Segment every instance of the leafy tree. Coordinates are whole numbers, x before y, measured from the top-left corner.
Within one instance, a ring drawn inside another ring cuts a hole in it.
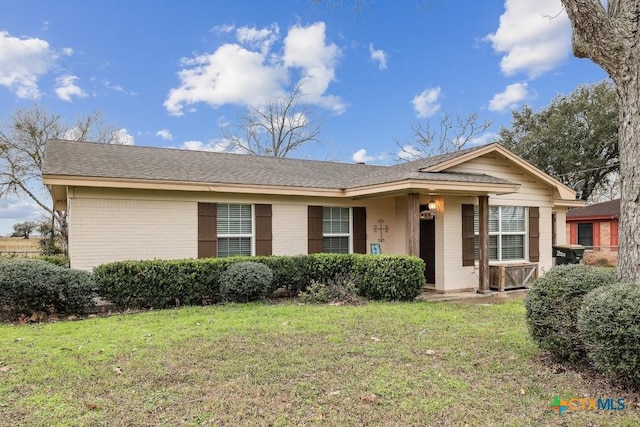
[[[575,56],[590,59],[604,69],[614,82],[619,106],[619,144],[621,195],[621,204],[619,238],[619,250],[617,268],[618,276],[623,282],[640,283],[640,229],[637,225],[637,214],[640,210],[640,145],[640,33],[639,6],[637,0],[608,0],[606,8],[600,0],[561,0],[572,24],[573,32],[573,49]]]
[[[411,126],[414,133],[414,141],[407,143],[396,142],[400,150],[397,160],[414,160],[438,154],[442,154],[461,150],[467,146],[469,142],[485,133],[493,125],[493,120],[481,121],[477,112],[465,117],[459,114],[454,117],[449,112],[444,112],[437,126],[433,126],[429,121],[422,123],[415,123]]]
[[[79,118],[71,125],[65,125],[59,115],[51,114],[45,109],[35,105],[30,109],[21,109],[16,111],[11,118],[0,127],[0,197],[14,196],[30,198],[52,218],[58,228],[66,249],[68,238],[67,211],[53,211],[51,190],[43,185],[41,172],[46,140],[51,139],[66,139],[78,141],[91,141],[107,143],[120,143],[118,131],[115,127],[105,125],[102,115],[98,112]]]
[[[592,85],[582,85],[569,95],[560,95],[553,99],[550,105],[537,112],[525,104],[520,111],[513,111],[511,129],[502,128],[499,133],[502,144],[507,148],[565,184],[577,190],[580,199],[587,200],[595,190],[607,184],[611,174],[619,170],[618,147],[618,106],[613,85],[608,80]]]
[[[13,227],[14,232],[12,233],[11,237],[21,237],[25,239],[29,239],[31,234],[35,231],[38,226],[37,222],[30,221],[27,221],[14,224]]]
[[[237,125],[238,134],[232,134],[223,129],[224,137],[230,141],[234,149],[243,152],[274,157],[287,157],[290,153],[308,142],[318,141],[317,137],[321,129],[321,124],[312,120],[310,110],[305,107],[302,101],[304,95],[301,91],[301,86],[297,85],[293,90],[269,101],[263,106],[250,106],[248,112]]]

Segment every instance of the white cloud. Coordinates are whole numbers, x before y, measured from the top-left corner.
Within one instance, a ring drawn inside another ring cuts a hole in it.
[[[408,144],[402,146],[400,150],[398,151],[397,156],[399,159],[407,161],[415,160],[425,156],[423,152],[412,146]]]
[[[78,76],[69,75],[63,75],[56,79],[56,87],[55,91],[58,97],[62,100],[68,102],[72,102],[73,97],[83,98],[88,96],[80,87],[75,84],[75,81],[78,80]]]
[[[156,132],[156,136],[159,137],[164,140],[172,140],[173,138],[173,136],[169,130],[170,129],[162,129]]]
[[[74,52],[73,48],[67,47],[62,49],[62,53],[66,56],[72,56]]]
[[[117,130],[113,132],[114,143],[125,145],[134,145],[134,137],[128,133],[127,129],[123,128]]]
[[[268,53],[272,46],[279,37],[279,28],[277,24],[272,24],[270,28],[266,28],[258,29],[254,27],[240,27],[236,29],[236,37],[239,42],[254,48],[259,48],[263,54]]]
[[[378,66],[380,70],[386,69],[387,67],[387,57],[386,53],[382,50],[378,49],[374,49],[373,45],[369,43],[369,46],[370,56],[373,61],[378,63]]]
[[[232,24],[220,24],[222,25],[217,25],[212,28],[211,31],[222,34],[225,33],[230,33],[234,31],[236,27]]]
[[[0,219],[9,219],[18,222],[37,219],[44,211],[35,203],[25,200],[13,198],[11,199],[0,199]]]
[[[471,139],[464,148],[469,148],[477,146],[485,145],[489,143],[493,143],[499,139],[499,134],[494,132],[487,132],[479,136]]]
[[[507,86],[503,92],[495,94],[489,103],[489,110],[495,112],[503,112],[507,110],[516,108],[520,102],[529,98],[528,84],[524,81],[519,83],[515,83]]]
[[[218,152],[228,152],[243,153],[243,150],[234,149],[233,145],[231,141],[223,138],[224,139],[216,139],[212,140],[207,143],[197,140],[186,141],[178,148],[189,150],[201,151]]]
[[[326,27],[324,22],[317,22],[306,27],[295,26],[290,29],[284,41],[284,64],[288,67],[297,67],[302,69],[302,77],[300,81],[301,89],[305,96],[305,101],[320,105],[330,109],[337,113],[345,112],[346,107],[339,97],[324,94],[331,82],[335,80],[335,69],[337,65],[337,60],[341,53],[338,47],[333,43],[327,44],[325,35]]]
[[[0,32],[0,84],[9,88],[20,98],[38,99],[41,95],[38,85],[38,78],[48,72],[56,62],[56,55],[47,41],[36,38],[19,38],[10,36],[8,32]]]
[[[435,114],[440,108],[439,100],[441,92],[441,87],[436,87],[434,88],[428,88],[413,98],[412,103],[416,112],[418,117],[426,118]]]
[[[289,81],[289,76],[297,71],[301,74],[300,84],[303,95],[302,102],[323,106],[339,113],[345,110],[345,105],[339,97],[326,94],[329,84],[335,80],[335,70],[340,52],[336,44],[327,44],[325,37],[325,24],[320,22],[305,27],[297,26],[290,28],[284,40],[282,53],[277,52],[273,45],[279,38],[279,28],[275,24],[267,28],[259,29],[247,27],[241,27],[236,30],[237,43],[225,43],[212,53],[205,53],[181,60],[181,69],[178,73],[179,86],[170,90],[164,105],[169,113],[175,115],[183,115],[185,107],[202,102],[215,108],[225,104],[234,104],[260,106],[286,91]],[[236,27],[221,27],[215,31],[232,31]]]
[[[361,149],[357,151],[352,155],[352,157],[353,161],[357,163],[364,163],[369,162],[373,160],[375,160],[375,158],[367,155],[367,153],[366,149]]]
[[[487,35],[486,39],[490,41],[495,51],[503,55],[501,62],[501,69],[504,74],[509,76],[521,72],[527,73],[532,78],[552,69],[567,58],[570,52],[571,44],[571,26],[559,0],[539,0],[535,1],[519,0],[505,0],[505,12],[501,15],[499,26],[495,33]]]

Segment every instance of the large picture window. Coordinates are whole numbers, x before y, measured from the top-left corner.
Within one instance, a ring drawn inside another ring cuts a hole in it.
[[[350,218],[350,208],[334,207],[323,207],[323,252],[328,253],[350,253],[350,248],[351,227]]]
[[[236,204],[217,204],[217,257],[224,257],[241,255],[252,256],[253,224],[253,220],[252,205]]]
[[[489,226],[489,257],[491,261],[521,260],[525,259],[525,238],[526,232],[525,207],[507,206],[489,206],[488,218]],[[478,208],[476,205],[474,213],[475,249],[475,259],[479,260],[479,215]]]

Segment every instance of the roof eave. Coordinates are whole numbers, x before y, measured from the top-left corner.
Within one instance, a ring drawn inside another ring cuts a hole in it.
[[[247,194],[257,193],[275,195],[319,196],[324,197],[344,197],[343,190],[336,188],[323,188],[265,185],[217,183],[205,183],[174,181],[167,181],[136,179],[66,176],[60,175],[43,175],[43,181],[46,185],[55,186],[66,186],[108,188],[141,189],[148,190],[182,191],[232,193]]]
[[[400,181],[350,188],[345,190],[345,197],[378,197],[382,195],[407,194],[411,192],[441,194],[472,195],[499,194],[509,194],[519,191],[519,185],[511,183],[480,183],[453,181],[446,181],[424,180],[410,179]]]

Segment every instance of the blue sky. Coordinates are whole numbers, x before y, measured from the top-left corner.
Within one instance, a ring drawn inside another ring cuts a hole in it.
[[[107,121],[119,127],[122,141],[136,145],[213,150],[228,149],[220,128],[234,125],[249,105],[258,105],[300,82],[311,114],[322,121],[321,141],[294,153],[294,157],[390,164],[401,143],[412,141],[412,123],[437,123],[444,112],[466,116],[477,111],[482,120],[495,120],[491,130],[472,144],[490,143],[501,126],[509,126],[512,111],[526,103],[536,108],[545,107],[556,94],[569,93],[579,84],[597,82],[607,75],[588,60],[574,58],[571,53],[570,26],[559,0],[513,0],[485,2],[462,0],[361,1],[360,11],[352,12],[350,0],[345,8],[333,5],[341,1],[326,0],[315,6],[312,0],[179,1],[67,0],[0,0],[0,120],[7,121],[14,110],[38,104],[70,121],[99,109],[106,115]],[[0,199],[0,235],[8,234],[13,223],[38,216],[38,211],[29,200]]]

